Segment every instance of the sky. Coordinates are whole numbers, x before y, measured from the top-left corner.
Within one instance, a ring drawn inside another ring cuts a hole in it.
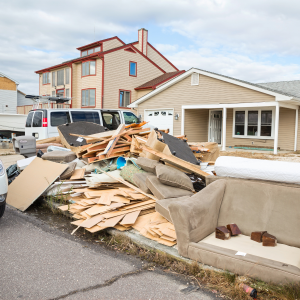
[[[76,48],[102,39],[117,36],[126,43],[137,41],[139,28],[148,28],[148,40],[154,46],[176,66],[180,69],[187,70],[194,67],[256,83],[289,80],[300,80],[300,40],[299,36],[300,20],[300,1],[294,0],[105,0],[53,0],[49,1],[37,0],[0,0],[0,71],[20,83],[19,90],[29,94],[38,94],[38,76],[35,71],[58,64],[62,62],[79,56],[79,52]]]

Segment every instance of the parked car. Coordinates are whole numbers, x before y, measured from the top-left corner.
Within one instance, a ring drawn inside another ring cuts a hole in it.
[[[6,204],[6,200],[8,188],[8,184],[6,171],[4,166],[1,160],[0,161],[0,219],[3,215],[5,210]]]
[[[83,121],[96,123],[106,127],[110,130],[117,129],[120,124],[125,124],[127,125],[140,122],[139,118],[135,114],[128,110],[88,109],[71,109],[38,109],[30,111],[27,117],[25,128],[25,135],[35,136],[38,139],[46,139],[46,138],[58,136],[57,126],[68,123]]]

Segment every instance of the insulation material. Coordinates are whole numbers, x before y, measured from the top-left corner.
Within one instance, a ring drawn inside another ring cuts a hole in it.
[[[217,176],[230,177],[240,178],[247,179],[253,179],[275,181],[289,183],[300,184],[300,164],[298,163],[271,160],[251,159],[238,157],[222,156],[216,160],[215,167],[215,172]]]

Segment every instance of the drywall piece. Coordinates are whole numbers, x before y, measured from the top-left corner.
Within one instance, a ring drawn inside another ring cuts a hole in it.
[[[70,133],[77,134],[85,136],[98,133],[105,132],[105,127],[91,122],[75,122],[73,123],[72,123],[61,125],[57,127],[61,140],[62,144],[68,148],[71,149],[70,147],[78,147],[87,144],[84,138],[81,142],[78,136],[71,136]]]
[[[6,203],[22,211],[25,211],[46,189],[67,169],[68,165],[66,164],[60,164],[49,161],[36,157],[9,186],[8,193]]]
[[[178,158],[179,158],[193,164],[198,165],[198,162],[195,156],[187,143],[187,142],[184,141],[166,133],[162,131],[159,131],[163,138],[164,142],[169,148],[172,154]]]
[[[36,157],[37,156],[32,156],[34,157],[31,157],[20,160],[17,161],[17,169],[20,171],[24,170]]]
[[[136,211],[126,214],[122,221],[119,223],[122,225],[133,225],[136,221],[136,220],[138,217],[141,211],[139,210],[140,211]]]
[[[86,169],[77,169],[77,171],[76,169],[70,179],[73,180],[83,179],[84,178],[85,170]]]

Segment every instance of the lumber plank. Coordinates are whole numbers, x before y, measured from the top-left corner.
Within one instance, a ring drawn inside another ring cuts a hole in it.
[[[122,221],[121,220],[120,225],[133,225],[136,221],[136,220],[138,217],[141,211],[139,210],[137,211],[136,211],[126,214]]]
[[[142,146],[143,150],[159,157],[164,161],[165,161],[170,164],[174,165],[190,173],[194,173],[205,179],[209,174],[203,171],[195,165],[179,158],[171,155],[165,154],[150,147],[145,145]]]
[[[105,150],[104,151],[104,155],[105,153],[108,157],[110,155],[120,137],[121,136],[117,136],[113,135],[114,139],[109,142]],[[118,128],[115,133],[117,135],[124,132],[125,130],[125,124],[120,124]]]

